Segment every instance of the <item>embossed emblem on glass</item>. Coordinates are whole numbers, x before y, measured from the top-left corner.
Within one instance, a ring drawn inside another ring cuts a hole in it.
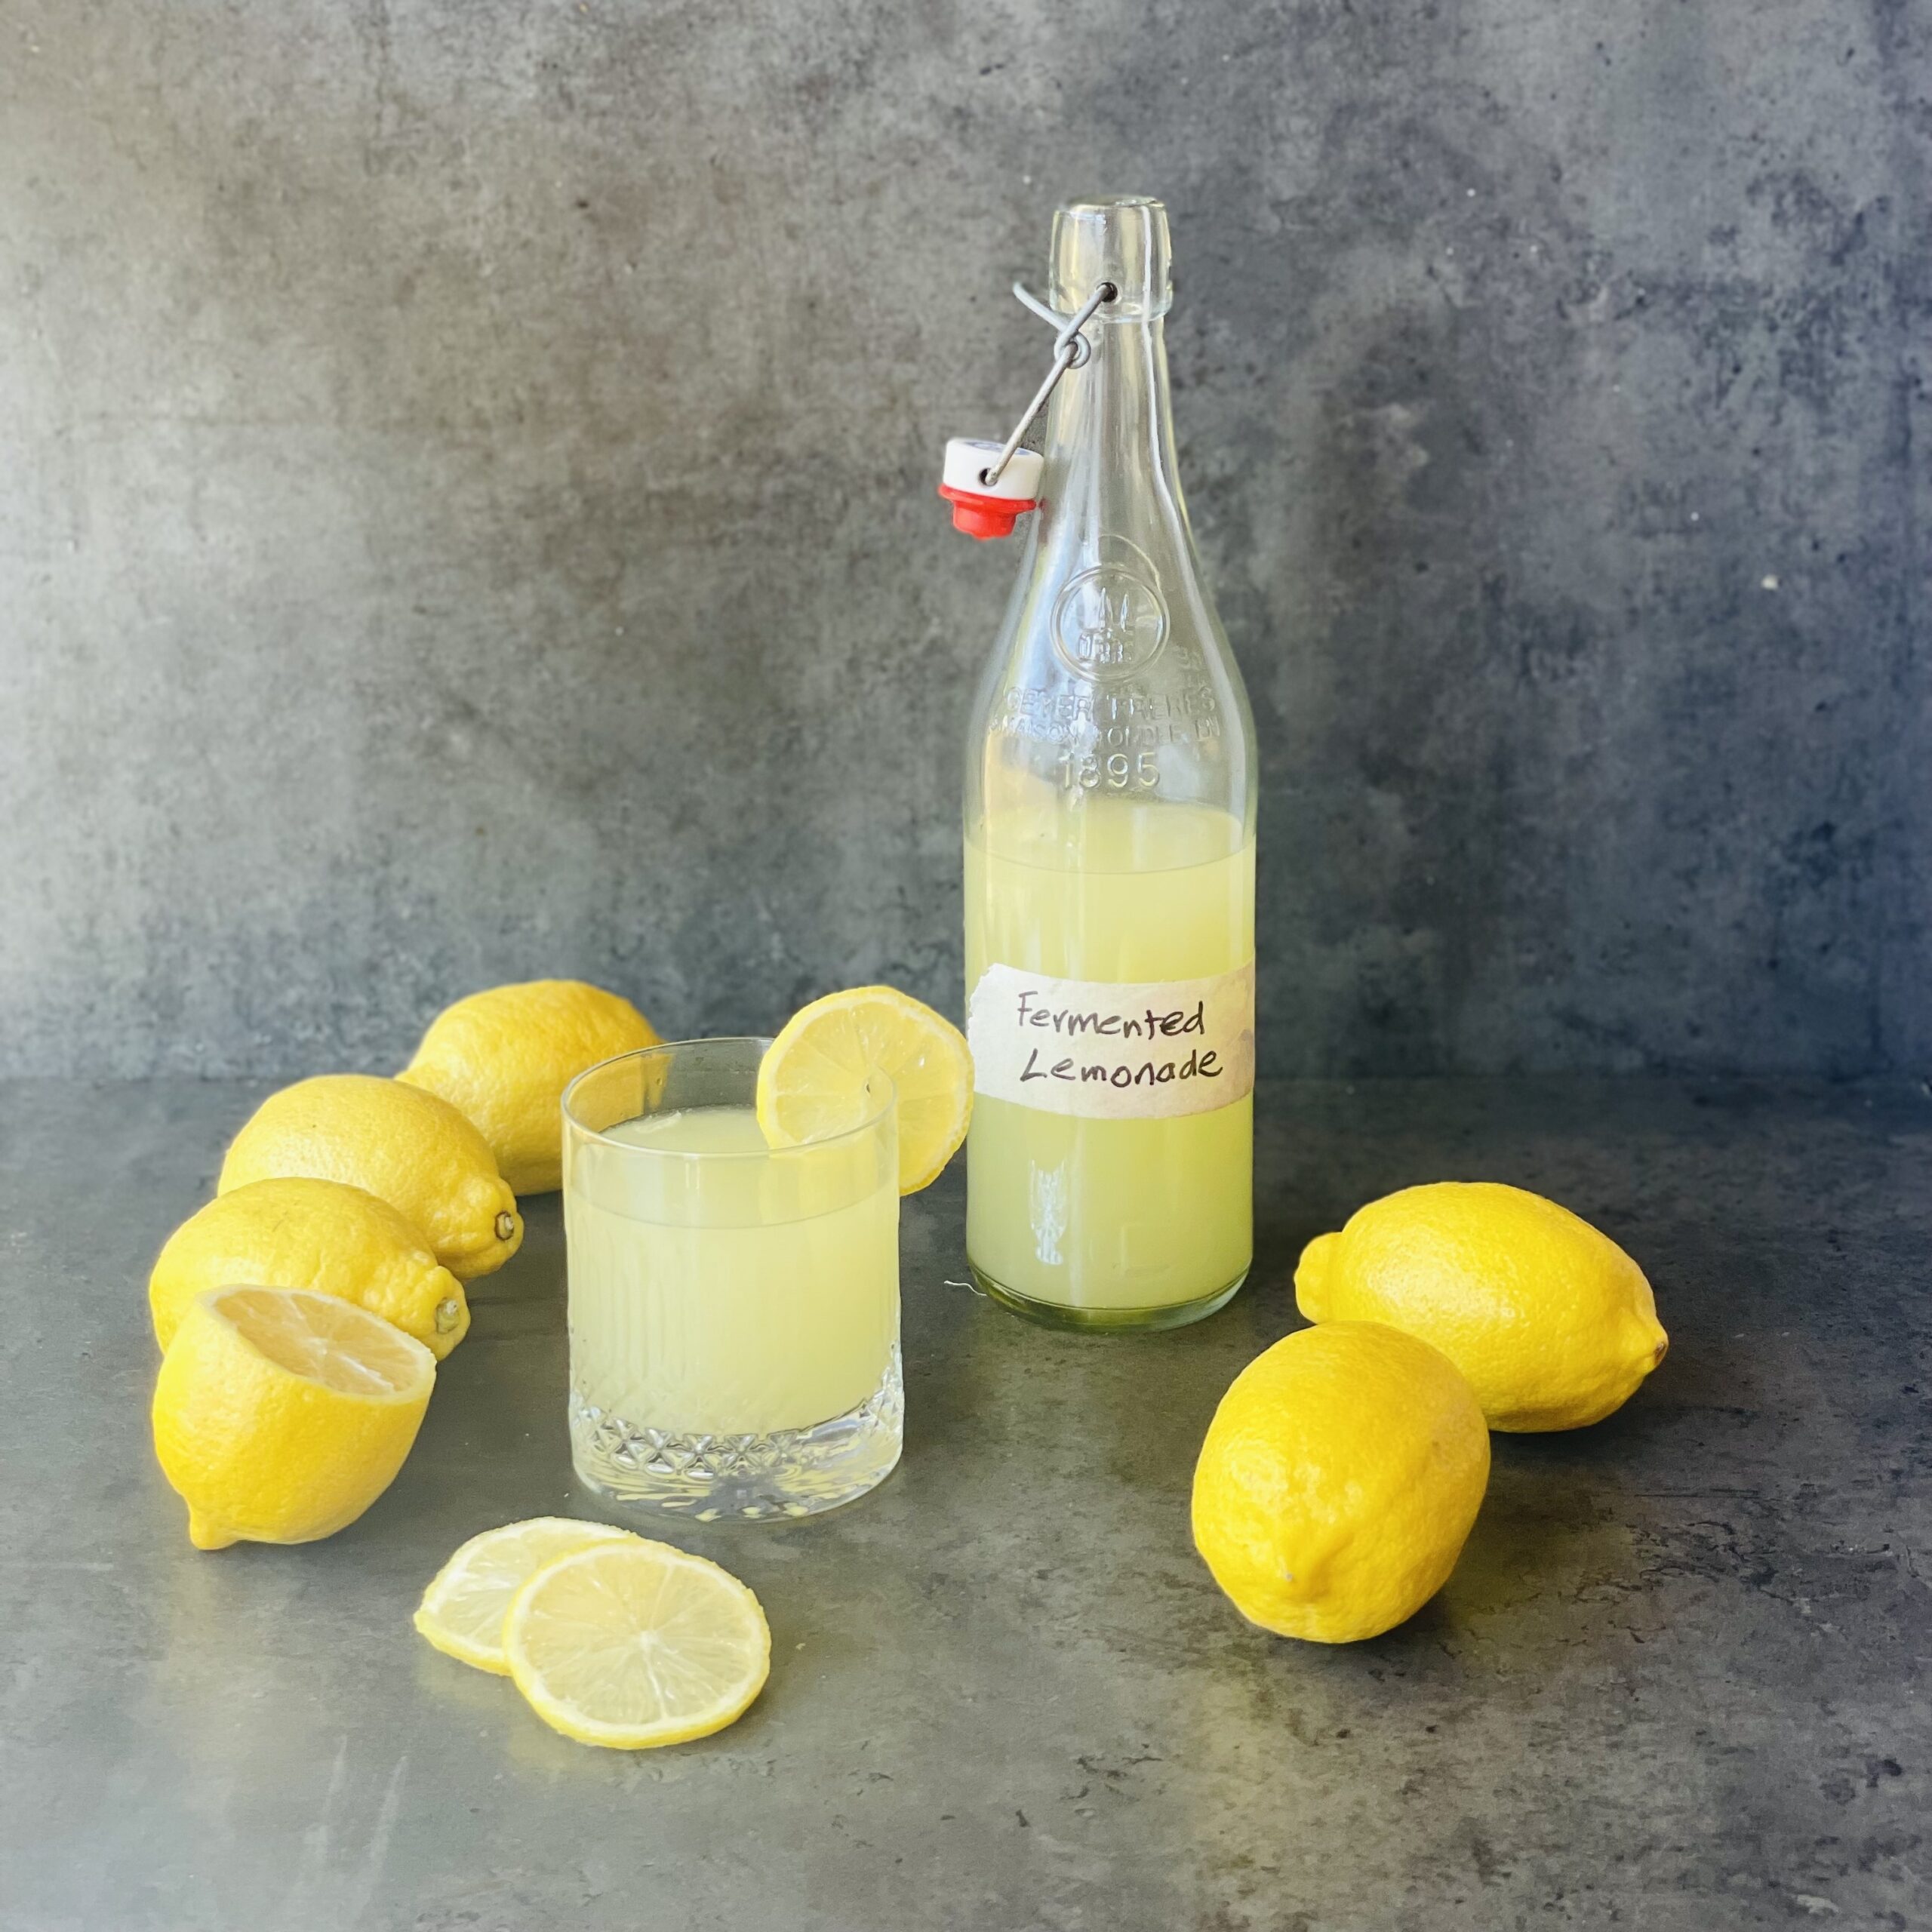
[[[1154,585],[1124,566],[1106,563],[1082,572],[1066,584],[1054,606],[1054,633],[1057,651],[1070,669],[1083,676],[1107,682],[1133,675],[1154,660],[1166,641],[1169,623],[1165,603]]]

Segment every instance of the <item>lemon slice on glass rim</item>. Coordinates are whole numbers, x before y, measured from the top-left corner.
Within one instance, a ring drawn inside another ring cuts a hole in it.
[[[915,1192],[936,1180],[965,1138],[973,1104],[974,1065],[964,1035],[937,1011],[891,986],[872,986],[829,994],[798,1011],[780,1031],[762,1057],[756,1086],[756,1117],[768,1143],[778,1148],[795,1146],[855,1130],[876,1110],[875,1081],[881,1075],[891,1081],[897,1096],[900,1193]]]

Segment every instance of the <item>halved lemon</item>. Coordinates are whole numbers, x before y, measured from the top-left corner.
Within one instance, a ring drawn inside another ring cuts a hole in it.
[[[309,1290],[241,1285],[203,1292],[187,1303],[168,1345],[151,1404],[155,1447],[165,1475],[188,1505],[189,1538],[198,1549],[217,1549],[243,1540],[285,1545],[319,1540],[351,1524],[382,1494],[399,1469],[417,1435],[435,1382],[435,1359],[423,1343],[350,1301]]]
[[[432,1646],[460,1661],[492,1674],[509,1675],[509,1667],[503,1646],[504,1624],[512,1601],[520,1588],[541,1567],[565,1555],[599,1543],[631,1537],[631,1533],[612,1526],[547,1516],[513,1523],[474,1536],[457,1550],[429,1586],[413,1618],[414,1626]]]
[[[503,1630],[511,1677],[539,1716],[565,1735],[585,1743],[619,1749],[644,1749],[689,1741],[725,1728],[750,1706],[768,1678],[771,1638],[754,1593],[718,1564],[657,1542],[625,1537],[562,1556],[538,1571],[515,1596]]]
[[[833,993],[806,1005],[787,1023],[763,1056],[756,1087],[756,1116],[768,1142],[781,1148],[828,1137],[861,1126],[875,1104],[869,1091],[875,1075],[884,1074],[897,1094],[900,1192],[914,1193],[935,1180],[966,1137],[972,1109],[974,1075],[970,1051],[961,1031],[931,1008],[891,987],[875,986]]]

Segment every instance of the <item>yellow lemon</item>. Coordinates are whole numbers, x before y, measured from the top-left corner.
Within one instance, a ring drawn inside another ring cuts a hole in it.
[[[203,1291],[236,1283],[305,1288],[353,1301],[421,1341],[441,1360],[468,1331],[469,1316],[463,1286],[437,1260],[422,1235],[391,1205],[357,1186],[308,1177],[283,1177],[250,1183],[207,1204],[171,1235],[154,1265],[149,1283],[150,1306],[157,1337],[165,1350],[188,1303]]]
[[[504,1625],[503,1643],[513,1681],[540,1718],[576,1741],[613,1748],[642,1749],[710,1735],[734,1721],[753,1701],[769,1674],[771,1635],[758,1599],[746,1586],[717,1565],[657,1542],[630,1538],[600,1543],[546,1564],[515,1595]]]
[[[813,1002],[793,1016],[768,1048],[758,1069],[755,1100],[758,1123],[772,1146],[788,1146],[849,1131],[862,1124],[872,1109],[869,1094],[875,1075],[889,1078],[897,1094],[900,1193],[915,1192],[936,1179],[964,1140],[971,1115],[974,1068],[964,1035],[933,1009],[889,986],[871,986],[834,993]]]
[[[219,1549],[242,1540],[281,1544],[306,1543],[331,1535],[355,1520],[388,1487],[414,1442],[434,1384],[435,1361],[423,1344],[349,1300],[303,1290],[240,1285],[205,1293],[186,1305],[161,1366],[151,1407],[155,1447],[165,1475],[189,1506],[190,1540],[198,1549]]]
[[[555,1190],[561,1186],[561,1098],[565,1088],[577,1075],[600,1061],[659,1043],[659,1035],[635,1006],[620,996],[578,980],[549,980],[500,986],[460,999],[433,1020],[408,1066],[397,1078],[450,1101],[478,1128],[490,1145],[503,1176],[518,1196]]]
[[[1406,1189],[1361,1208],[1339,1232],[1321,1235],[1304,1251],[1294,1279],[1298,1307],[1311,1321],[1357,1320],[1390,1323],[1428,1341],[1454,1360],[1475,1391],[1491,1428],[1506,1432],[1557,1430],[1592,1424],[1617,1409],[1663,1360],[1668,1346],[1649,1284],[1635,1263],[1614,1242],[1565,1208],[1534,1194],[1502,1184],[1444,1183]]]
[[[429,1586],[413,1618],[414,1627],[431,1644],[447,1654],[485,1672],[506,1675],[509,1666],[503,1647],[503,1629],[509,1609],[519,1589],[541,1567],[558,1558],[598,1543],[630,1537],[631,1532],[605,1525],[553,1516],[512,1523],[474,1537],[460,1547]]]
[[[1217,1581],[1245,1617],[1278,1634],[1333,1644],[1374,1637],[1408,1618],[1444,1584],[1453,1569],[1484,1496],[1490,1464],[1489,1438],[1473,1392],[1440,1352],[1392,1327],[1343,1321],[1291,1334],[1250,1364],[1223,1395],[1202,1446],[1192,1486],[1192,1527],[1196,1545]]]
[[[516,1253],[524,1232],[514,1197],[481,1134],[456,1108],[435,1094],[389,1079],[361,1075],[333,1075],[302,1081],[265,1100],[227,1149],[217,1188],[223,1196],[257,1180],[294,1176],[331,1180],[360,1187],[389,1204],[428,1241],[439,1262],[464,1282],[494,1272]]]

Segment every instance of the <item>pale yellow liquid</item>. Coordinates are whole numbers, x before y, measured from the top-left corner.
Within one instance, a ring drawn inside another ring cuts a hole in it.
[[[605,1140],[705,1160],[636,1159],[589,1140],[571,1149],[565,1189],[572,1382],[580,1400],[635,1427],[694,1433],[761,1433],[815,1426],[856,1408],[880,1387],[899,1335],[897,1156],[890,1129],[848,1137],[822,1149],[770,1149],[749,1107],[700,1108],[636,1119],[606,1131]]]
[[[1115,1120],[1073,1118],[979,1097],[969,1137],[968,1251],[975,1267],[998,1284],[1032,1300],[1081,1311],[1158,1310],[1198,1301],[1235,1283],[1249,1266],[1252,1247],[1252,1097],[1211,1112],[1170,1119]],[[968,836],[964,864],[968,990],[996,962],[1064,978],[1120,983],[1207,977],[1244,966],[1254,958],[1254,848],[1238,820],[1208,807],[1144,803],[1089,795],[1077,811],[1025,805],[993,812]]]

